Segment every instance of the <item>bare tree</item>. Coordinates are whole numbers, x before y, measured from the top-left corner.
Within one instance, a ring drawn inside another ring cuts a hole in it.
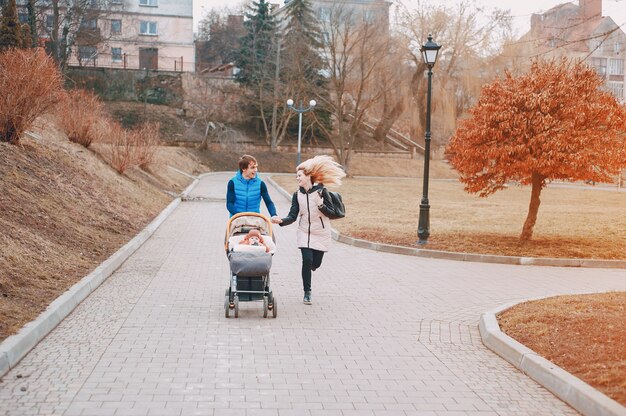
[[[191,116],[194,117],[194,124],[200,122],[204,127],[204,147],[208,144],[209,139],[219,138],[226,124],[232,124],[241,122],[243,112],[241,111],[239,98],[242,94],[242,88],[230,80],[224,79],[196,78],[189,94],[186,104]]]
[[[105,40],[104,35],[98,25],[98,21],[105,19],[114,8],[122,9],[125,0],[118,1],[106,0],[36,0],[29,2],[29,7],[33,8],[37,23],[37,38],[47,38],[46,48],[62,70],[66,69],[71,55],[76,46],[84,46],[94,48]],[[79,63],[83,60],[84,56],[79,56]]]
[[[199,66],[198,70],[202,70],[209,67],[232,62],[235,58],[234,53],[240,46],[240,38],[246,35],[243,24],[243,10],[237,10],[231,7],[226,7],[221,9],[213,9],[199,22],[198,31],[198,45],[199,55],[197,59]]]
[[[376,84],[377,72],[381,68],[387,53],[386,39],[381,39],[375,23],[362,18],[352,9],[343,5],[336,5],[332,9],[326,21],[322,22],[325,34],[325,39],[322,55],[328,77],[329,97],[317,96],[330,111],[333,119],[333,132],[323,127],[333,147],[338,160],[349,173],[350,159],[352,152],[358,144],[367,113],[380,98],[383,92]]]
[[[410,90],[411,68],[405,63],[404,50],[401,46],[401,40],[392,36],[388,41],[388,53],[381,62],[381,66],[377,72],[377,84],[381,91],[381,98],[370,114],[370,121],[375,124],[375,129],[373,134],[373,138],[384,146],[385,138],[389,133],[398,119],[409,105],[406,92]]]
[[[436,69],[436,92],[433,96],[433,109],[440,108],[439,117],[448,117],[439,121],[444,131],[443,135],[433,137],[433,142],[444,140],[456,127],[456,120],[466,112],[478,95],[482,84],[495,76],[497,71],[485,65],[489,57],[499,54],[505,42],[511,35],[511,24],[508,12],[497,8],[488,9],[475,5],[471,0],[464,0],[455,6],[439,5],[433,4],[428,0],[417,0],[417,5],[412,9],[403,9],[400,14],[400,36],[404,38],[404,46],[407,58],[412,62],[413,70],[411,84],[414,102],[418,104],[418,113],[412,116],[414,137],[423,137],[425,121],[425,114],[426,82],[424,74],[427,69],[420,52],[420,46],[431,32],[436,42],[442,46]]]

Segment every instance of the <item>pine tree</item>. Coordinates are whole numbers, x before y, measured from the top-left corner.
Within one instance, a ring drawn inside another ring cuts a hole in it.
[[[19,46],[19,47],[24,49],[31,48],[32,46],[32,38],[30,28],[31,27],[27,24],[23,24],[21,25],[20,26],[20,34],[21,34],[20,38],[21,42]]]
[[[266,73],[273,61],[274,41],[276,27],[276,23],[274,18],[270,11],[270,4],[264,0],[260,0],[252,3],[245,15],[244,26],[247,32],[241,41],[241,46],[236,57],[236,63],[239,69],[236,79],[241,84],[252,87],[257,86],[260,81],[268,76]]]
[[[19,24],[16,6],[16,0],[9,0],[2,9],[2,17],[0,20],[0,51],[11,48],[18,48],[22,46],[21,37],[21,25]]]
[[[38,38],[37,33],[36,17],[35,4],[36,0],[28,0],[27,6],[28,16],[29,33],[29,37],[28,41],[30,42],[30,47],[37,47]]]
[[[276,43],[276,22],[270,10],[270,4],[264,0],[253,2],[246,13],[244,24],[247,33],[241,40],[241,46],[235,56],[235,63],[239,70],[235,77],[236,81],[250,90],[250,102],[251,110],[262,122],[266,135],[269,141],[269,129],[274,90],[274,85],[273,81],[275,69]]]
[[[319,25],[308,0],[294,0],[289,3],[287,11],[287,23],[284,36],[284,64],[281,70],[284,84],[289,85],[289,89],[293,91],[293,98],[296,103],[302,102],[307,103],[313,98],[319,103],[315,110],[315,117],[311,114],[306,114],[307,121],[303,127],[304,137],[310,139],[311,135],[318,136],[322,133],[315,126],[315,119],[324,124],[329,132],[331,124],[330,114],[323,104],[328,96],[327,89],[327,80],[321,74],[324,64],[320,56],[320,51],[322,47],[322,35],[319,29]],[[290,125],[291,129],[298,128],[295,118]]]

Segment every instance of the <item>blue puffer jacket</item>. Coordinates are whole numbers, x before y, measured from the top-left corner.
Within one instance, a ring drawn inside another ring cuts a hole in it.
[[[261,192],[261,187],[262,181],[257,177],[250,179],[245,179],[240,171],[232,179],[234,184],[235,198],[235,205],[234,207],[236,212],[260,212]]]
[[[253,212],[260,213],[260,203],[261,199],[264,201],[270,216],[276,216],[276,208],[269,194],[266,184],[257,176],[251,179],[246,179],[240,171],[233,178],[229,180],[227,188],[227,208],[230,213],[231,217],[236,214],[242,212]]]

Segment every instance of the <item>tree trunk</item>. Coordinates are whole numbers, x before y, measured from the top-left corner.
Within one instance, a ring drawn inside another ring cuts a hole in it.
[[[385,112],[381,118],[380,122],[377,125],[373,134],[373,137],[377,142],[384,143],[385,138],[404,109],[403,106],[403,102],[399,100],[393,107],[390,112]]]
[[[263,130],[264,135],[265,133],[265,141],[267,145],[271,145],[271,130],[269,125],[265,116],[264,95],[264,91],[263,86],[261,83],[259,86],[259,102],[260,118],[262,122]]]
[[[426,93],[426,82],[424,82],[424,73],[427,68],[425,64],[418,62],[416,70],[413,74],[411,82],[413,97],[419,108],[418,115],[418,123],[413,132],[414,137],[424,138],[425,133],[426,115],[426,111],[421,110],[426,108],[426,102],[427,98]]]
[[[278,119],[277,112],[278,114],[279,96],[280,66],[280,55],[281,49],[280,40],[275,38],[275,44],[277,45],[276,58],[276,62],[274,78],[274,100],[272,116],[271,138],[270,145],[270,149],[273,153],[277,150],[278,142],[278,131],[277,127]]]
[[[35,5],[35,0],[28,0],[27,6],[28,16],[28,22],[30,29],[31,33],[31,37],[30,41],[31,43],[30,47],[37,48],[38,40],[38,35],[36,22]]]
[[[351,172],[351,160],[352,152],[350,152],[345,155],[345,161],[343,165],[343,167],[347,177],[352,178],[353,176]]]
[[[536,223],[537,215],[540,204],[540,194],[543,187],[545,178],[533,171],[532,178],[531,198],[528,212],[519,241],[527,241],[531,240],[535,223]]]

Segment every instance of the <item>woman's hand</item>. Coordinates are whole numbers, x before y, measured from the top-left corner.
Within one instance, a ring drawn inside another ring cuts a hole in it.
[[[273,216],[272,218],[271,216],[271,222],[275,224],[281,224],[283,222],[281,218],[277,216]]]

